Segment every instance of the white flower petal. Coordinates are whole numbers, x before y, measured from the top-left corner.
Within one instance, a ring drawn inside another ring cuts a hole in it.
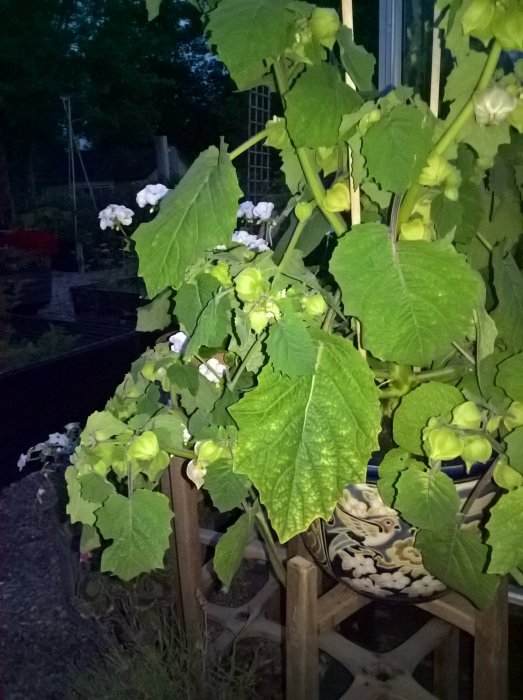
[[[181,354],[185,349],[189,340],[189,336],[185,333],[180,331],[176,333],[169,337],[170,348],[172,352],[177,354]]]

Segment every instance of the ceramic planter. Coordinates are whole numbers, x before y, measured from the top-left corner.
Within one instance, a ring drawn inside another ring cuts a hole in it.
[[[446,592],[446,586],[424,568],[421,555],[415,546],[416,529],[401,519],[397,511],[385,505],[380,497],[376,484],[378,469],[376,462],[368,465],[367,477],[368,483],[347,486],[329,521],[317,520],[303,536],[307,547],[324,570],[339,581],[347,584],[358,593],[383,601],[412,603],[431,600]],[[444,471],[456,482],[459,495],[463,503],[478,483],[478,478],[485,469],[485,465],[475,465],[468,475],[460,462],[444,467]],[[489,487],[478,500],[466,519],[473,525],[479,522],[483,508],[493,497],[494,491]]]

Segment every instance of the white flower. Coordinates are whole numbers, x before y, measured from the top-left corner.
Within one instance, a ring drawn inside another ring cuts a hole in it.
[[[190,440],[191,440],[192,436],[186,427],[184,425],[183,432],[183,441],[184,445],[187,445]]]
[[[130,209],[122,205],[111,204],[99,213],[98,217],[100,220],[100,228],[104,231],[106,228],[117,229],[122,225],[129,225],[132,223],[132,219],[134,212]]]
[[[253,216],[261,221],[265,221],[270,219],[275,205],[271,202],[260,202],[253,208]]]
[[[258,252],[262,252],[270,249],[267,243],[263,238],[259,238],[252,234],[249,234],[247,231],[241,230],[239,231],[235,231],[232,236],[232,241],[244,245],[251,250]]]
[[[66,435],[59,433],[54,433],[49,435],[48,441],[47,441],[49,445],[61,447],[67,447],[69,444],[69,439]]]
[[[473,103],[476,122],[480,125],[486,125],[490,124],[495,125],[502,123],[515,108],[517,104],[517,99],[505,90],[496,85],[493,85],[488,88],[475,94],[473,98]]]
[[[21,470],[26,466],[27,460],[27,456],[25,453],[21,453],[17,463],[17,467]]]
[[[204,482],[204,478],[206,474],[207,470],[206,468],[208,463],[204,461],[191,460],[187,466],[186,472],[188,477],[196,486],[199,490],[203,486]]]
[[[254,203],[251,201],[246,201],[241,203],[238,210],[236,214],[237,218],[245,218],[252,221],[253,217]]]
[[[210,381],[214,383],[218,383],[226,370],[226,366],[218,361],[216,358],[211,358],[205,363],[200,364],[199,369],[200,374]]]
[[[172,352],[178,354],[182,353],[185,349],[189,340],[189,336],[185,333],[180,331],[174,334],[169,337],[170,348]]]
[[[151,184],[138,192],[136,196],[136,201],[139,207],[143,208],[148,205],[153,206],[157,204],[169,191],[167,187],[162,184],[151,185]]]

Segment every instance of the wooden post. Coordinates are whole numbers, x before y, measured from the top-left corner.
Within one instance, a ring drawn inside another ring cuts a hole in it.
[[[174,540],[171,554],[176,580],[175,584],[178,594],[178,599],[186,632],[193,630],[201,625],[202,613],[198,600],[197,595],[200,588],[201,564],[198,517],[197,505],[198,499],[197,491],[187,480],[183,472],[184,459],[173,458],[162,480],[162,489],[169,499],[174,515]]]
[[[286,700],[316,700],[319,696],[319,658],[317,613],[317,572],[314,564],[299,556],[294,556],[287,564],[286,647]]]
[[[474,657],[474,700],[506,700],[508,691],[508,601],[507,582],[505,578],[500,584],[492,605],[487,609],[476,613]]]

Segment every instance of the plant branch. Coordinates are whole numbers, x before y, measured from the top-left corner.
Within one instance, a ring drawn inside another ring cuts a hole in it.
[[[241,362],[228,387],[230,391],[233,391],[238,381],[246,367],[249,360],[252,355],[258,348],[266,337],[266,330],[258,336],[249,349]]]
[[[264,129],[248,139],[232,151],[230,153],[230,159],[233,160],[237,157],[245,152],[254,145],[266,137],[268,133],[268,129]]]
[[[290,257],[296,246],[307,221],[299,221],[292,235],[291,239],[279,265],[280,270],[284,271],[286,263],[288,263]]]
[[[436,154],[442,155],[457,137],[459,133],[473,114],[473,97],[476,92],[485,88],[490,81],[496,68],[501,52],[501,45],[495,40],[489,52],[488,58],[482,73],[474,91],[461,111],[454,120],[448,127],[434,147],[428,158]],[[400,210],[398,223],[400,226],[408,220],[417,201],[421,188],[420,182],[416,182],[408,189],[401,206]]]

